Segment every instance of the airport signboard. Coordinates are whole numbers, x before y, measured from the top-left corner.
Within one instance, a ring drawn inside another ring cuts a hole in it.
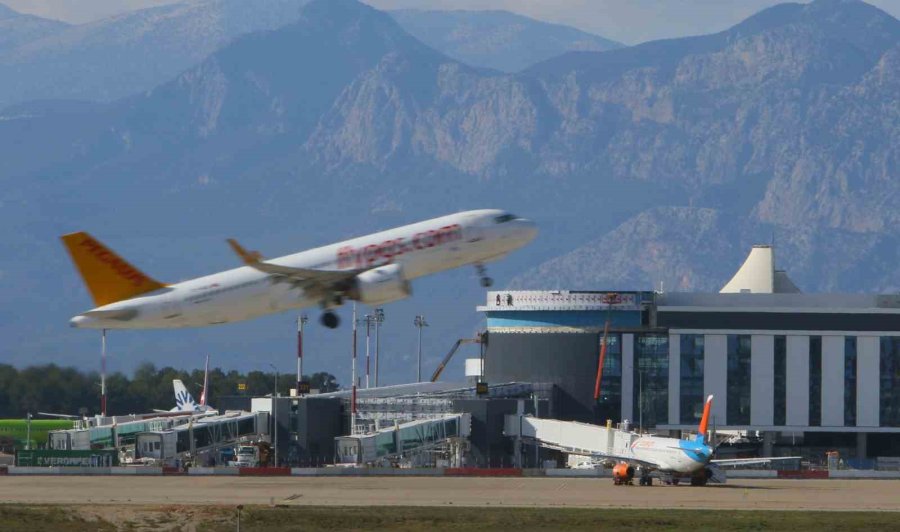
[[[63,450],[46,449],[42,450],[16,450],[16,466],[41,467],[109,467],[118,465],[118,452],[114,450]]]
[[[624,311],[641,311],[642,294],[637,292],[572,291],[564,290],[555,290],[551,291],[488,291],[486,305],[477,309],[481,311],[506,310],[533,311],[558,310],[569,311],[605,310]]]

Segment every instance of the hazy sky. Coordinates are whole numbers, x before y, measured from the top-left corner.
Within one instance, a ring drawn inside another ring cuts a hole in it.
[[[761,9],[781,2],[777,0],[363,0],[372,5],[384,9],[407,8],[430,9],[501,9],[515,12],[541,20],[566,24],[629,44],[655,39],[716,32],[729,27]],[[77,23],[88,21],[137,8],[173,3],[173,0],[0,0],[11,7],[20,11]],[[900,0],[869,0],[875,5],[900,18]]]

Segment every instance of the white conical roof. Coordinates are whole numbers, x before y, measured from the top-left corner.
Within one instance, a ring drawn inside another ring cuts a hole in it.
[[[775,281],[774,260],[773,247],[766,245],[758,245],[753,247],[743,264],[728,283],[721,289],[719,293],[773,293]]]

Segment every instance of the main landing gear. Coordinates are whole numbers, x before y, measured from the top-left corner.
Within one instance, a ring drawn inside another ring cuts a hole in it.
[[[327,310],[320,316],[320,323],[325,327],[330,329],[334,329],[338,327],[340,323],[339,317],[333,311]]]
[[[491,277],[487,276],[487,272],[485,266],[481,264],[475,264],[476,271],[480,277],[480,283],[482,287],[487,288],[491,287],[493,284],[493,280]]]

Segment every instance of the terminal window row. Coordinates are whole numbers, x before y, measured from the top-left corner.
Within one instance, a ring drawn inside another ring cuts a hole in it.
[[[662,334],[640,334],[633,337],[633,351],[634,361],[632,389],[633,421],[645,427],[668,423],[670,336]],[[823,336],[810,336],[808,344],[808,384],[789,383],[787,336],[773,335],[772,386],[765,391],[771,393],[773,424],[777,426],[787,425],[788,386],[808,386],[808,426],[821,426],[823,417]],[[751,425],[752,385],[752,335],[726,335],[726,420],[719,420],[720,424]],[[680,349],[679,368],[679,423],[692,424],[699,421],[705,400],[704,377],[706,351],[705,336],[701,334],[677,334]],[[879,426],[900,426],[900,337],[880,337],[879,355]],[[622,334],[609,334],[600,395],[597,403],[598,419],[619,419],[622,409]],[[839,363],[843,378],[843,411],[839,414],[844,426],[857,426],[857,393],[859,364],[857,336],[845,336],[843,340],[843,358]]]

